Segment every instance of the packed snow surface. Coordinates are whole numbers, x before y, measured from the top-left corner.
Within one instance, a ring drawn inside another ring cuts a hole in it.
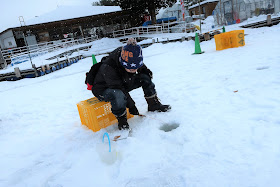
[[[280,90],[280,40],[279,36],[280,25],[255,29],[245,29],[245,46],[216,51],[214,39],[199,44],[205,53],[193,56],[195,41],[188,41],[164,44],[155,44],[143,49],[144,62],[154,73],[153,81],[162,103],[172,105],[172,111],[165,113],[147,112],[147,106],[141,88],[130,92],[141,114],[148,117],[136,116],[128,121],[132,129],[132,135],[123,141],[111,142],[112,152],[108,152],[108,142],[102,140],[104,133],[117,131],[116,124],[94,133],[81,124],[76,104],[93,96],[84,83],[85,75],[92,65],[92,58],[86,58],[66,68],[41,77],[10,82],[0,82],[0,186],[7,187],[30,187],[47,186],[52,187],[131,186],[147,187],[157,186],[238,187],[236,186],[279,187],[280,164],[280,100],[279,96]],[[228,26],[226,31],[240,29],[236,26]],[[98,61],[103,57],[97,56]]]

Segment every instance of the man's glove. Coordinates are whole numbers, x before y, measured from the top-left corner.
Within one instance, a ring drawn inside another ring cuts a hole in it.
[[[88,83],[87,84],[87,90],[92,90],[92,88],[93,86]]]
[[[133,115],[139,115],[139,112],[135,105],[129,108],[129,113]]]

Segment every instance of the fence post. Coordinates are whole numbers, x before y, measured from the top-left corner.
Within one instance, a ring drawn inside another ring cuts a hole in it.
[[[41,69],[44,73],[46,70],[45,66],[43,65],[42,64]]]
[[[268,14],[267,17],[267,25],[271,25],[272,23],[271,18],[271,14]]]
[[[36,68],[36,65],[34,64],[32,64],[32,68],[34,69],[35,77],[38,77],[38,72]]]
[[[3,56],[1,49],[0,51],[0,67],[4,69],[5,68],[7,67],[7,63]]]
[[[205,33],[204,36],[204,40],[206,41],[210,40],[210,34],[209,33]]]
[[[49,64],[44,65],[46,66],[47,73],[50,72],[50,68]]]
[[[21,75],[20,71],[18,67],[15,67],[14,70],[15,74],[17,78],[21,78]]]
[[[69,64],[70,64],[70,60],[68,55],[66,55],[66,56],[68,63]]]

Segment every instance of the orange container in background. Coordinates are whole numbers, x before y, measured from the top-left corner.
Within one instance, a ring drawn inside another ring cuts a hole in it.
[[[244,34],[244,30],[233,30],[235,31],[231,31],[229,32],[231,36],[230,35],[231,41],[232,48],[233,47],[237,47],[244,46],[245,44]]]
[[[227,33],[223,33],[216,35],[214,35],[216,47],[216,50],[223,50],[228,48],[232,48],[231,47],[230,35],[229,32],[225,32]]]
[[[87,127],[95,132],[99,131],[100,129],[105,128],[113,124],[117,123],[117,121],[116,117],[112,114],[111,109],[111,104],[108,102],[103,102],[99,101],[96,97],[80,102],[77,105],[81,121],[82,124],[87,126]],[[130,118],[135,117],[129,113],[128,108],[127,111],[127,118]]]
[[[236,30],[228,32],[219,34],[214,36],[215,40],[216,48],[216,50],[223,50],[229,48],[244,46],[245,44],[244,34],[244,30]]]

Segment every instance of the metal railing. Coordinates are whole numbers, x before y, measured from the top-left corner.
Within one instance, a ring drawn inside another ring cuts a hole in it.
[[[172,21],[174,22],[169,22],[165,23],[163,22],[160,24],[156,24],[159,26],[161,26],[164,33],[183,33],[191,31],[194,31],[195,29],[195,25],[191,23],[188,23],[184,21]]]
[[[73,38],[43,43],[21,47],[3,50],[1,50],[2,55],[5,62],[4,63],[6,67],[8,64],[12,64],[12,65],[21,63],[27,61],[30,57],[32,58],[45,54],[49,52],[52,52],[60,49],[73,47],[76,45],[87,44],[92,42],[98,39],[97,37],[90,37],[86,38],[83,38],[74,40]]]
[[[149,34],[162,33],[163,31],[161,26],[149,26],[147,27],[135,27],[127,29],[120,30],[114,31],[113,32],[113,37],[115,38],[122,37],[130,35],[134,35],[139,36],[143,34]]]
[[[113,36],[114,38],[129,37],[129,36],[134,37],[139,37],[144,34],[148,34],[167,33],[177,33],[192,32],[195,30],[195,26],[193,24],[185,22],[186,21],[175,21],[171,22],[166,22],[168,23],[163,22],[159,24],[157,24],[150,26],[134,27],[129,29],[125,29],[121,30],[113,31]]]

